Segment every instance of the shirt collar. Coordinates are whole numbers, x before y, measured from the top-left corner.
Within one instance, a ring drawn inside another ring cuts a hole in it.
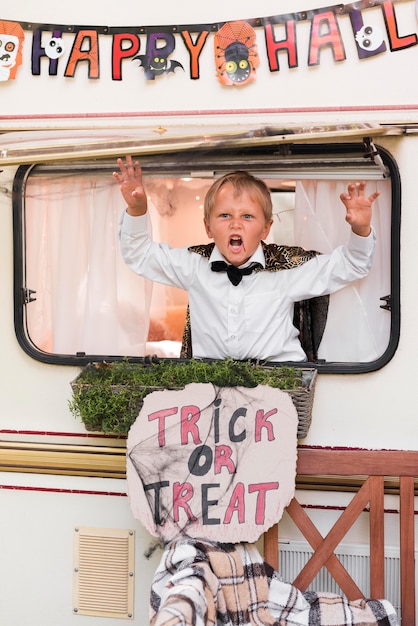
[[[246,267],[252,263],[256,262],[261,264],[264,269],[266,264],[265,262],[265,258],[261,243],[260,243],[252,256],[247,262],[239,266],[241,268]],[[222,260],[223,261],[227,261],[220,252],[216,245],[215,245],[211,254],[209,258],[209,263],[216,261]]]

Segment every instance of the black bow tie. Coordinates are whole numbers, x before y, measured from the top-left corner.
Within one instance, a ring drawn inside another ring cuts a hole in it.
[[[249,266],[242,268],[237,267],[229,264],[223,261],[215,261],[211,263],[211,267],[212,271],[217,272],[226,272],[230,281],[234,286],[238,285],[241,281],[243,275],[248,275],[252,273],[255,268],[263,266],[259,263],[253,263]]]

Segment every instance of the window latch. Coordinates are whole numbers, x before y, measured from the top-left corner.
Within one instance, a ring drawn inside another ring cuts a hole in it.
[[[379,152],[369,136],[363,139],[365,150],[364,158],[370,158],[374,164],[378,166],[382,172],[385,179],[390,177],[389,169],[385,165]]]
[[[36,294],[36,291],[28,288],[23,288],[23,304],[28,304],[34,301],[36,301],[36,297],[33,297],[34,294]]]
[[[392,298],[390,294],[380,298],[380,301],[384,301],[386,303],[380,305],[380,308],[390,311],[392,310]]]

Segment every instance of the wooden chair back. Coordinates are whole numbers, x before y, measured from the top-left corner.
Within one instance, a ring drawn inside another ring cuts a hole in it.
[[[399,485],[400,571],[400,586],[402,623],[411,626],[416,626],[415,609],[415,550],[414,527],[414,493],[415,479],[418,475],[418,451],[355,450],[319,449],[299,448],[298,453],[297,476],[361,477],[359,489],[324,539],[296,498],[291,501],[286,511],[314,550],[313,554],[294,581],[290,581],[302,591],[306,590],[322,567],[326,567],[348,599],[359,599],[365,596],[334,553],[335,549],[364,509],[369,510],[370,536],[370,598],[381,599],[385,597],[384,524],[384,507],[385,477],[389,477]],[[269,564],[278,570],[278,524],[264,534],[264,557]],[[285,571],[281,574],[286,578]]]

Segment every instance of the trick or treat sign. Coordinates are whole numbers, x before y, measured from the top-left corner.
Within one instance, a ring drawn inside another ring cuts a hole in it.
[[[257,541],[262,533],[278,521],[294,494],[297,456],[297,412],[289,395],[282,391],[265,386],[220,388],[212,385],[194,383],[175,391],[167,390],[157,391],[147,395],[139,415],[129,432],[127,444],[127,477],[130,506],[135,517],[155,536],[167,541],[182,535],[230,543]]]

